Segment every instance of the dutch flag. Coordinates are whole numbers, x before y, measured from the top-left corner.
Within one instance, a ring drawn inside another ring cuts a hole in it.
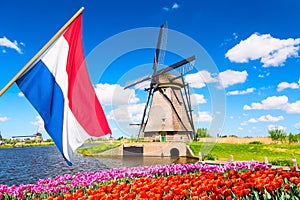
[[[70,25],[67,29],[41,56],[16,82],[26,97],[44,120],[45,129],[52,138],[68,164],[72,166],[73,156],[73,152],[89,138],[102,136],[111,133],[107,120],[90,81],[84,58],[81,30],[82,20],[82,14],[80,14]]]

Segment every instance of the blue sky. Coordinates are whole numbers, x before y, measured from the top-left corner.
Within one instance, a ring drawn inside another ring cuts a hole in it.
[[[219,114],[224,116],[224,125],[220,131],[221,135],[254,136],[266,136],[270,128],[282,128],[287,132],[300,133],[300,89],[299,56],[300,34],[299,18],[300,3],[295,0],[239,1],[235,0],[223,1],[200,1],[196,0],[182,1],[155,0],[150,2],[138,1],[69,1],[65,0],[39,1],[25,1],[15,0],[1,2],[0,39],[0,85],[1,89],[19,71],[81,6],[85,7],[83,14],[83,39],[84,49],[92,82],[109,121],[114,137],[129,136],[136,133],[133,127],[127,126],[131,123],[139,122],[145,101],[145,92],[140,89],[131,88],[127,90],[123,89],[126,82],[151,73],[151,62],[153,61],[154,49],[145,48],[131,51],[123,55],[118,51],[124,47],[138,45],[139,37],[143,37],[140,31],[151,27],[155,27],[144,39],[156,45],[158,27],[167,21],[170,35],[180,33],[198,43],[207,54],[207,58],[196,57],[195,69],[186,74],[186,81],[190,83],[195,111],[194,118],[198,127],[210,127]],[[14,135],[32,135],[38,130],[42,132],[45,138],[50,138],[42,128],[42,120],[15,84],[0,98],[0,130],[3,137],[8,138]],[[166,53],[163,65],[169,65],[191,55],[193,48],[187,49],[183,40],[170,40],[166,44],[167,51],[176,42],[178,49],[185,48],[186,52],[179,56],[172,51]],[[126,40],[124,32],[133,30],[133,35],[138,34],[136,40]],[[221,97],[219,102],[214,99],[215,93],[224,94],[224,102]],[[104,65],[104,60],[111,56],[115,58],[109,65]],[[203,61],[206,59],[213,60],[215,67]],[[121,37],[123,43],[116,43],[113,39]],[[97,56],[97,61],[93,60]]]

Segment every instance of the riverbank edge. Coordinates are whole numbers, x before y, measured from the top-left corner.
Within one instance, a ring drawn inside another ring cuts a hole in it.
[[[4,144],[0,145],[0,149],[3,148],[3,149],[8,148],[15,148],[30,147],[46,146],[53,146],[56,144],[53,142],[43,142],[41,143],[33,143],[29,144],[23,143],[18,143],[14,145],[12,144]]]

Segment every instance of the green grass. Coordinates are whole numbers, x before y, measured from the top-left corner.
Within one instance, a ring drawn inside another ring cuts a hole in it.
[[[264,157],[268,158],[269,162],[275,160],[291,160],[294,156],[300,162],[300,144],[238,144],[216,143],[206,143],[194,142],[189,145],[195,156],[196,155],[199,155],[200,150],[205,155],[210,154],[219,160],[229,160],[231,154],[235,160],[251,160],[264,161]]]
[[[77,152],[85,156],[89,156],[96,155],[100,153],[108,150],[111,149],[115,148],[121,145],[122,143],[119,141],[115,141],[113,142],[104,142],[97,145],[86,148],[81,148],[77,150]]]
[[[51,146],[55,145],[54,142],[50,142],[34,143],[25,143],[19,142],[14,145],[15,144],[4,144],[0,145],[0,148],[7,148],[22,147],[27,147],[42,146]]]

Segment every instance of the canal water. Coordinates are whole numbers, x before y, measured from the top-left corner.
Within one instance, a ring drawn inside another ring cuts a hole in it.
[[[76,155],[72,166],[68,166],[56,146],[47,146],[43,147],[25,147],[4,149],[0,149],[0,184],[4,184],[9,186],[13,185],[28,184],[34,184],[40,179],[53,178],[58,175],[69,174],[75,174],[76,172],[89,171],[96,171],[124,167],[133,167],[147,165],[182,163],[195,162],[195,160],[185,159],[180,159],[165,157],[135,157],[131,156],[101,157],[85,157],[80,155]]]

